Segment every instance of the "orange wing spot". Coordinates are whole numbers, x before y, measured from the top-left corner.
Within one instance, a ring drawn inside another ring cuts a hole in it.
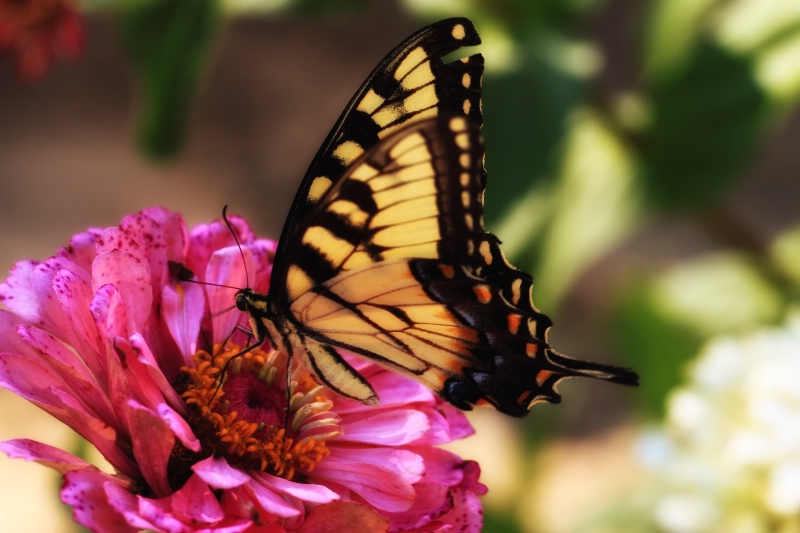
[[[534,357],[538,352],[538,345],[531,343],[527,343],[526,346],[526,354],[530,357]]]
[[[492,407],[495,405],[492,403],[484,398],[480,398],[475,402],[475,406],[482,407]]]
[[[451,265],[441,264],[437,265],[442,273],[446,278],[451,279],[454,277],[455,273],[454,267]]]
[[[518,333],[519,327],[521,323],[522,315],[512,313],[507,315],[508,328],[510,333],[514,335]]]
[[[527,406],[531,401],[530,396],[531,398],[532,392],[533,391],[526,391],[521,394],[520,395],[517,400],[517,404],[521,406]]]
[[[480,340],[479,336],[478,331],[470,328],[459,328],[459,333],[461,333],[461,339],[467,341],[477,344]]]
[[[485,304],[491,302],[492,296],[489,286],[484,284],[478,284],[473,289],[479,302]]]
[[[542,370],[537,373],[536,379],[537,383],[540,387],[545,383],[547,379],[548,379],[555,374],[551,371],[546,370]]]

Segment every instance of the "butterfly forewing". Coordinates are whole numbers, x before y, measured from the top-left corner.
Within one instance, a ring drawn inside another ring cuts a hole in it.
[[[290,261],[280,261],[282,256],[293,254],[292,246],[296,241],[295,234],[314,206],[332,185],[336,183],[355,160],[394,132],[418,121],[440,115],[462,115],[479,125],[482,121],[480,100],[483,59],[479,53],[447,63],[443,57],[461,48],[480,44],[480,39],[472,23],[466,18],[455,18],[438,22],[421,30],[402,43],[382,61],[370,75],[348,104],[312,162],[297,193],[281,237],[273,276],[285,278]],[[274,298],[279,301],[282,296],[273,291]]]

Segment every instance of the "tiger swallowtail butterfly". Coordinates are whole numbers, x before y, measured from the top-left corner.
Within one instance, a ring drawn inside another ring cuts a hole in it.
[[[639,377],[630,370],[570,358],[553,351],[546,339],[552,321],[534,307],[531,299],[532,277],[507,263],[497,237],[483,229],[483,200],[486,176],[483,161],[481,90],[483,59],[480,53],[446,63],[443,56],[481,41],[473,24],[463,17],[436,22],[411,36],[384,58],[353,97],[312,162],[300,186],[279,241],[268,295],[246,289],[236,292],[236,307],[248,314],[257,344],[268,339],[274,348],[302,358],[317,379],[342,396],[369,404],[380,402],[372,387],[342,356],[343,351],[358,354],[414,378],[457,407],[468,410],[477,405],[490,405],[511,416],[525,416],[536,401],[560,402],[555,386],[563,378],[582,376],[636,386]]]

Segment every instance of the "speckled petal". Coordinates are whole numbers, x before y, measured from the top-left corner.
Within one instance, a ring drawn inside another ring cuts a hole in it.
[[[30,439],[14,439],[0,442],[0,449],[11,458],[20,458],[29,461],[33,461],[49,467],[63,473],[77,469],[85,469],[98,470],[94,466],[79,458],[61,449]]]
[[[72,516],[75,521],[95,532],[136,533],[138,528],[130,525],[120,513],[117,508],[121,505],[123,500],[136,500],[133,495],[113,481],[108,480],[107,475],[99,471],[83,470],[75,470],[65,474],[60,493],[61,501],[73,508]]]
[[[194,283],[179,282],[165,285],[162,290],[162,315],[167,326],[181,353],[184,357],[184,364],[189,364],[191,357],[197,350],[197,343],[205,311],[205,302],[204,287]]]
[[[148,268],[141,260],[126,251],[118,250],[114,250],[98,255],[93,265],[93,288],[95,292],[105,285],[113,285],[120,294],[121,302],[125,309],[127,321],[127,336],[137,332],[143,331],[151,310],[153,297]]]

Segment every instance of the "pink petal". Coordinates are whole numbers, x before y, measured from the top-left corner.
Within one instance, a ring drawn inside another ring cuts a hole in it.
[[[224,519],[225,515],[219,503],[212,490],[198,476],[192,475],[184,486],[170,497],[170,504],[175,513],[185,522],[199,524],[213,524]]]
[[[248,273],[255,271],[252,254],[248,249],[243,248],[241,253],[237,247],[229,247],[216,252],[210,257],[205,277],[207,283],[237,287],[247,287]],[[234,297],[237,289],[207,285],[205,287],[212,320],[213,336],[213,343],[219,343],[227,338],[242,318],[242,313],[234,307]],[[245,264],[241,262],[244,254]]]
[[[103,231],[98,243],[98,254],[115,250],[123,250],[141,260],[148,267],[149,279],[154,287],[162,286],[168,271],[167,264],[169,260],[178,262],[182,261],[186,230],[180,215],[156,208],[124,217],[117,228],[109,228]],[[156,303],[161,294],[155,293]]]
[[[101,287],[95,292],[94,297],[90,305],[90,310],[97,326],[98,331],[103,337],[105,344],[115,337],[127,337],[128,333],[127,329],[128,320],[125,306],[116,287],[110,285],[106,285]]]
[[[378,445],[397,446],[412,442],[421,437],[429,429],[429,422],[427,416],[419,411],[408,409],[396,409],[390,410],[376,409],[369,414],[373,414],[362,418],[350,417],[343,418],[341,425],[345,433],[336,440],[344,442],[351,442],[368,443]]]
[[[230,489],[247,484],[251,478],[241,470],[231,467],[227,461],[222,457],[217,458],[213,457],[209,457],[196,463],[192,466],[192,470],[205,482],[216,489]]]
[[[30,323],[40,325],[44,323],[41,303],[38,295],[32,284],[32,273],[40,263],[32,261],[22,261],[15,264],[10,271],[9,276],[0,286],[0,302],[16,314]]]
[[[151,312],[153,296],[148,268],[142,261],[130,253],[120,250],[115,250],[102,253],[95,259],[93,266],[93,289],[96,293],[103,285],[112,285],[117,289],[126,312],[128,335],[138,332],[144,331],[145,324]]]
[[[298,500],[288,501],[273,491],[270,487],[266,485],[258,478],[254,478],[245,487],[261,509],[268,516],[287,518],[301,516],[304,511],[303,503]]]
[[[256,291],[264,294],[269,292],[271,276],[274,258],[278,242],[264,239],[259,239],[247,245],[253,254],[257,269],[251,281],[251,288]]]
[[[97,239],[101,232],[99,229],[90,229],[85,232],[74,235],[70,240],[69,246],[59,249],[56,254],[56,257],[65,259],[76,265],[80,272],[87,273],[85,280],[89,282],[92,263],[97,254]]]
[[[188,533],[196,528],[190,529],[178,518],[173,515],[169,506],[169,497],[162,500],[154,500],[147,498],[137,497],[138,505],[137,511],[135,516],[129,513],[125,516],[130,523],[142,529],[154,531],[159,531],[179,533]]]
[[[45,330],[61,338],[66,333],[68,337],[72,327],[72,317],[68,315],[62,306],[54,288],[55,279],[61,271],[71,272],[80,277],[88,276],[86,272],[81,272],[77,266],[64,258],[50,258],[36,267],[31,274],[31,284],[40,302],[41,309],[40,316],[40,327]]]
[[[453,508],[438,520],[445,524],[451,524],[455,527],[451,531],[461,533],[480,533],[483,526],[483,516],[482,505],[478,497],[470,491],[456,490],[452,491],[453,504]]]
[[[342,501],[316,507],[312,509],[305,521],[297,533],[339,533],[362,532],[379,533],[388,531],[389,524],[387,520],[368,508],[356,502]]]
[[[464,479],[464,469],[465,461],[457,455],[447,450],[441,448],[430,446],[420,446],[412,448],[424,461],[425,467],[425,482],[431,483],[435,483],[450,487],[458,486]]]
[[[197,343],[205,311],[205,299],[204,288],[197,284],[180,282],[167,284],[162,289],[162,315],[167,326],[181,353],[184,357],[184,361],[188,363],[192,356],[197,350]]]
[[[459,485],[459,488],[470,491],[479,496],[486,494],[488,492],[488,488],[479,481],[481,471],[479,465],[476,461],[468,460],[463,463],[464,478]]]
[[[96,418],[109,421],[114,419],[114,413],[108,398],[98,386],[95,378],[91,375],[81,359],[61,342],[50,335],[32,327],[26,326],[20,326],[19,333],[39,354],[42,363],[48,365],[53,374],[57,374],[59,378],[58,382],[51,381],[50,385],[60,387],[69,392],[82,407],[86,411]]]
[[[194,434],[190,425],[181,415],[165,404],[160,404],[157,409],[159,415],[169,427],[172,432],[176,436],[183,446],[192,451],[199,452],[201,448],[201,444],[199,440]]]
[[[205,273],[209,261],[212,254],[221,249],[229,247],[235,247],[236,243],[230,231],[220,219],[209,224],[201,224],[191,229],[186,266],[200,276]],[[227,218],[237,234],[239,242],[243,245],[251,242],[255,237],[253,231],[244,219],[233,214]]]
[[[458,440],[469,437],[475,433],[474,429],[463,411],[448,403],[441,399],[437,398],[436,411],[444,418],[445,422],[449,429],[449,437],[450,441]]]
[[[11,458],[19,458],[29,461],[33,461],[58,471],[62,474],[75,469],[88,469],[97,470],[94,466],[77,457],[70,454],[65,451],[47,444],[28,439],[14,439],[0,442],[0,449]]]
[[[60,402],[52,392],[52,388],[63,385],[61,377],[48,366],[42,363],[41,359],[35,356],[6,353],[0,353],[0,385],[30,401],[54,415],[61,410]]]
[[[32,359],[10,354],[0,354],[0,384],[32,402],[73,429],[94,445],[103,456],[119,470],[130,476],[135,476],[138,471],[121,446],[125,441],[119,441],[117,432],[111,424],[119,425],[118,420],[101,420],[88,413],[83,406],[75,399],[73,393],[60,388],[58,376],[51,374],[49,367],[41,365],[40,359]]]
[[[299,483],[264,473],[253,473],[254,477],[258,477],[261,483],[268,487],[277,493],[293,497],[306,502],[321,504],[330,502],[338,499],[339,497],[335,492],[322,485],[307,483]]]
[[[151,490],[158,496],[165,496],[172,492],[169,482],[168,473],[168,462],[175,443],[175,437],[167,424],[155,413],[131,399],[128,403],[128,408],[133,448],[133,453],[141,473]]]
[[[186,410],[185,404],[162,371],[144,338],[138,333],[131,336],[130,345],[133,350],[135,357],[127,361],[129,368],[133,372],[138,383],[143,390],[142,394],[151,395],[155,401],[150,407],[154,408],[164,400],[180,413],[185,414]]]
[[[88,470],[75,470],[65,474],[60,493],[61,501],[73,507],[73,519],[78,523],[95,532],[137,533],[138,528],[132,527],[116,509],[112,503],[119,505],[123,495],[133,498],[128,492],[120,487],[100,472]]]
[[[341,461],[328,457],[314,468],[313,477],[318,480],[328,481],[334,484],[343,486],[351,490],[377,509],[393,512],[401,512],[410,508],[415,497],[415,493],[411,484],[404,480],[402,476],[386,467],[375,465],[354,463]]]
[[[407,483],[411,484],[419,482],[426,473],[426,465],[421,455],[406,449],[402,449],[383,447],[347,447],[331,446],[329,457],[324,461],[342,462],[356,464],[371,464],[390,469],[393,473],[399,476]]]
[[[102,340],[90,311],[89,305],[93,297],[90,285],[73,272],[61,269],[53,279],[53,288],[64,313],[70,320],[70,327],[61,331],[59,336],[69,344],[73,346],[86,362],[92,371],[97,374],[100,370],[94,366],[98,360],[99,354],[104,351]]]
[[[433,403],[436,396],[421,384],[409,378],[388,370],[381,368],[382,370],[369,378],[370,383],[380,394],[382,407],[407,406],[412,403]],[[377,366],[373,362],[372,366]]]
[[[111,381],[114,387],[110,387],[109,393],[113,399],[124,401],[129,398],[133,399],[153,411],[165,400],[156,383],[152,380],[145,365],[140,361],[138,352],[127,339],[117,337],[114,341],[114,349],[119,361],[109,360],[110,372],[114,374]]]
[[[30,348],[29,344],[22,339],[17,332],[20,325],[25,323],[20,317],[4,309],[0,309],[0,352],[11,353],[29,356],[36,356],[35,352]]]
[[[416,498],[412,507],[401,513],[386,513],[391,523],[391,530],[396,531],[433,531],[437,529],[425,528],[443,515],[451,510],[454,505],[450,496],[451,489],[446,486],[432,483],[420,483],[415,485]],[[441,530],[447,530],[446,526]]]

